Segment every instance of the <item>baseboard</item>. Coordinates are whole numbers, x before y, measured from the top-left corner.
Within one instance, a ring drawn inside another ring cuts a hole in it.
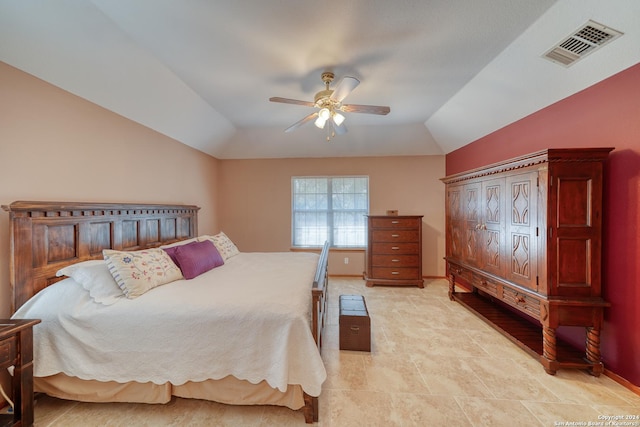
[[[616,374],[605,368],[604,370],[604,374],[616,382],[620,384],[634,393],[640,396],[640,387],[635,385],[624,378]]]

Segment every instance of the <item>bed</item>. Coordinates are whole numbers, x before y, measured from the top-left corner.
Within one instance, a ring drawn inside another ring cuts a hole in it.
[[[220,265],[192,278],[174,280],[130,298],[111,295],[95,295],[85,282],[96,283],[106,267],[103,254],[151,253],[214,237],[197,235],[197,206],[93,203],[15,202],[3,208],[10,213],[11,235],[10,268],[14,318],[38,318],[43,321],[34,328],[34,390],[57,397],[81,401],[167,403],[173,396],[247,405],[279,405],[302,411],[308,424],[318,420],[318,398],[326,373],[320,354],[327,303],[327,244],[317,253],[292,252],[280,253],[248,253],[237,251]],[[100,271],[79,277],[78,271]]]

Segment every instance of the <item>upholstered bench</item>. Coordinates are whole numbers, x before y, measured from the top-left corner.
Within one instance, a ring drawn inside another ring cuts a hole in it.
[[[371,351],[371,337],[370,318],[363,295],[340,295],[339,300],[339,330],[340,334],[339,341],[339,346],[340,350]]]

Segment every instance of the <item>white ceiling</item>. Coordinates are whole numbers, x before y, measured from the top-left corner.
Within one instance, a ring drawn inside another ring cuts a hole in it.
[[[221,159],[243,158],[366,156],[445,154],[640,62],[640,1],[629,0],[315,0],[0,0],[0,60],[57,86],[206,153]],[[320,76],[323,70],[335,71],[336,79],[348,74],[362,81],[344,102],[391,106],[389,116],[346,113],[349,132],[326,143],[325,133],[309,123],[289,134],[282,131],[314,110],[307,107],[268,102],[274,96],[311,101],[315,93],[324,88]],[[623,32],[623,36],[566,69],[540,56],[590,19]]]

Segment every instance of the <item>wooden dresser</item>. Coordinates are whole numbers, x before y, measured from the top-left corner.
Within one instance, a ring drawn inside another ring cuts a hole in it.
[[[467,307],[538,359],[548,373],[553,374],[560,368],[584,368],[597,377],[603,370],[600,354],[600,335],[604,308],[608,306],[601,296],[602,216],[603,164],[612,148],[592,148],[588,149],[548,149],[482,168],[442,178],[446,188],[446,258],[450,284],[449,296]],[[581,326],[586,330],[586,348],[584,352],[565,343],[555,334],[558,326]],[[458,279],[464,282],[473,292],[458,292],[455,287]]]
[[[370,287],[375,284],[384,285],[416,285],[423,288],[422,269],[422,216],[368,216],[368,244],[366,254],[366,269],[364,277],[366,281],[366,286]]]

